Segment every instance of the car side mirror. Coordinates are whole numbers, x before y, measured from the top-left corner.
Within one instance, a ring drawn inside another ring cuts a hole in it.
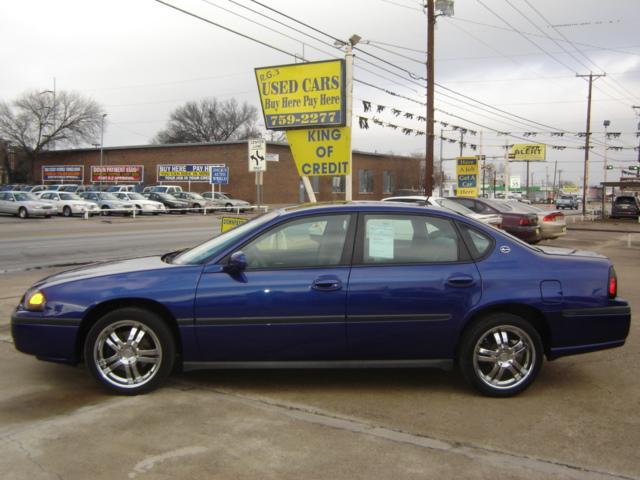
[[[245,253],[241,251],[236,251],[231,255],[227,264],[224,268],[226,272],[234,274],[242,272],[247,269],[247,261]]]

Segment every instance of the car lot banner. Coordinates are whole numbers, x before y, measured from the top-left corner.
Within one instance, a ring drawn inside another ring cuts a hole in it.
[[[310,128],[324,126],[345,126],[345,67],[344,60],[336,60],[324,61],[256,68],[255,72],[266,128],[274,130],[282,130],[296,128]]]
[[[47,182],[75,182],[82,183],[84,180],[84,166],[80,165],[49,165],[47,166],[42,166],[42,181]]]
[[[350,149],[350,128],[346,127],[339,128],[322,128],[287,131],[287,136],[297,169],[300,176],[333,176],[346,175],[350,173],[349,153]]]
[[[209,183],[210,179],[210,168],[217,165],[212,164],[175,164],[171,165],[158,165],[157,170],[157,182],[204,182]]]
[[[456,166],[457,182],[456,196],[463,197],[478,197],[478,176],[479,170],[477,157],[458,157]]]
[[[247,218],[235,217],[222,217],[221,222],[221,234],[236,227],[242,224],[247,222],[248,220]]]
[[[144,179],[144,166],[140,165],[104,165],[100,166],[91,166],[91,182],[94,183],[104,182],[111,183],[142,183]]]
[[[514,144],[510,150],[508,157],[510,161],[545,161],[546,157],[546,144]]]

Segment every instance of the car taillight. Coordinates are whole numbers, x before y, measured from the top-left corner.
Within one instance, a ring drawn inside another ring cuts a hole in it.
[[[608,296],[611,298],[615,298],[617,295],[617,276],[613,267],[610,267],[609,271],[608,284]]]
[[[537,217],[534,217],[524,216],[520,218],[519,223],[520,226],[525,226],[536,225],[537,223]]]
[[[561,212],[553,212],[543,217],[543,221],[547,222],[550,221],[554,221],[559,217],[564,217],[564,214]]]

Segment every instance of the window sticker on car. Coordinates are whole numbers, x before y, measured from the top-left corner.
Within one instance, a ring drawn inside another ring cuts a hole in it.
[[[369,256],[375,258],[394,259],[394,226],[390,221],[371,220],[368,225]]]

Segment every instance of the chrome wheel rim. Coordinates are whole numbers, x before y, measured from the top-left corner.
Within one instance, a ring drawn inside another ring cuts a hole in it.
[[[144,324],[133,320],[123,320],[114,323],[103,329],[98,336],[94,345],[93,354],[95,364],[99,373],[104,380],[117,387],[126,389],[139,388],[152,380],[159,370],[162,360],[162,350],[160,341],[154,332]]]
[[[511,389],[525,382],[531,376],[536,360],[536,353],[533,342],[528,334],[524,330],[512,325],[505,325],[495,327],[485,332],[479,339],[475,345],[473,359],[475,372],[479,379],[492,388],[497,389]]]

